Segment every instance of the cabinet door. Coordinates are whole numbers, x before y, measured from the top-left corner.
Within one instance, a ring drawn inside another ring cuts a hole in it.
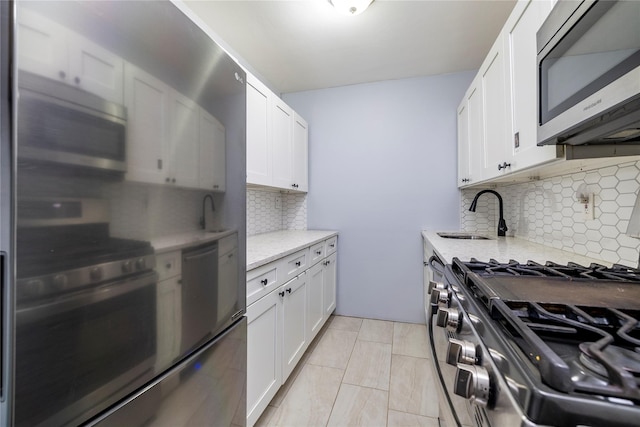
[[[273,116],[272,121],[272,164],[273,186],[290,190],[295,188],[293,185],[292,153],[293,147],[293,111],[289,106],[280,99],[274,97],[272,112]]]
[[[247,332],[247,425],[252,427],[276,393],[282,383],[282,322],[282,297],[278,294],[284,290],[280,288],[270,293],[247,308],[248,327]]]
[[[484,138],[484,118],[482,89],[478,80],[471,89],[467,98],[468,122],[468,165],[469,169],[468,172],[469,184],[477,183],[484,178],[482,174]]]
[[[178,357],[180,352],[182,308],[181,295],[181,287],[180,276],[173,277],[158,282],[157,289],[157,347],[156,372],[160,372],[169,366],[174,358]]]
[[[127,170],[126,179],[134,181],[153,183],[163,183],[168,175],[168,164],[165,153],[168,149],[169,96],[170,88],[159,80],[131,64],[127,63],[125,67],[125,105],[128,111],[127,138]]]
[[[294,113],[293,145],[292,166],[293,171],[292,184],[296,186],[294,189],[298,191],[308,192],[308,126],[306,121],[296,113]]]
[[[217,191],[225,191],[225,186],[226,180],[225,176],[226,170],[225,158],[226,154],[226,141],[225,128],[217,119],[201,109],[200,117],[199,148],[200,152],[199,157],[199,188]]]
[[[171,102],[171,137],[169,157],[170,161],[173,165],[173,174],[170,175],[171,183],[179,186],[197,188],[199,184],[198,168],[199,164],[199,121],[200,109],[196,103],[175,91],[172,91]]]
[[[508,117],[506,107],[505,87],[504,52],[500,36],[490,51],[480,72],[482,84],[484,140],[482,179],[489,179],[509,171],[509,167],[501,167],[505,163],[510,164],[510,159],[507,155],[506,125]]]
[[[326,259],[324,267],[323,281],[323,297],[324,313],[325,319],[329,317],[332,314],[336,307],[336,296],[337,274],[337,252],[335,252]]]
[[[283,301],[283,373],[282,381],[285,382],[292,371],[302,356],[308,345],[306,333],[306,310],[308,287],[308,274],[304,273],[282,286],[279,290],[284,293],[282,297]]]
[[[75,33],[69,32],[68,40],[70,56],[70,76],[71,84],[97,95],[105,99],[119,104],[123,104],[123,86],[124,62],[122,58],[108,51],[99,45]]]
[[[68,30],[64,27],[44,17],[21,6],[18,10],[17,25],[18,37],[18,68],[36,74],[56,80],[70,81],[69,70],[69,59],[66,38]]]
[[[319,331],[323,324],[324,316],[323,291],[325,266],[324,266],[322,262],[316,264],[309,270],[307,274],[309,277],[309,285],[307,304],[307,332],[308,340],[311,341]]]
[[[508,144],[513,157],[511,170],[517,170],[554,160],[558,157],[558,146],[537,147],[537,67],[536,60],[537,54],[536,33],[551,9],[551,3],[547,1],[529,1],[519,1],[505,26],[506,34],[506,51],[508,55],[507,70],[510,74],[507,100],[510,105],[511,116],[508,122],[509,133]]]
[[[271,92],[261,83],[251,75],[247,73],[247,84],[246,88],[247,94],[247,127],[246,131],[247,147],[247,183],[263,185],[272,185],[271,164],[271,130],[270,126],[271,120],[270,108],[271,108],[270,102]]]
[[[457,127],[458,149],[458,188],[467,185],[470,181],[470,151],[468,125],[469,118],[466,95],[457,111]]]

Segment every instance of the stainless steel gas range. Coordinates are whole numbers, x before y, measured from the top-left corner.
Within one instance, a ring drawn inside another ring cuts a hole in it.
[[[473,258],[466,263],[454,257],[452,264],[444,266],[442,282],[431,282],[425,307],[434,375],[439,393],[441,425],[452,426],[638,426],[640,421],[640,270],[618,265],[611,267],[593,264],[588,267],[570,263],[566,265],[510,262],[481,262]]]

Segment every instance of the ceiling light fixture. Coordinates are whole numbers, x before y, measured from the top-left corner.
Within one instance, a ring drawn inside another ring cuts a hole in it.
[[[339,12],[346,15],[353,16],[360,14],[365,11],[374,0],[328,0],[335,8]]]

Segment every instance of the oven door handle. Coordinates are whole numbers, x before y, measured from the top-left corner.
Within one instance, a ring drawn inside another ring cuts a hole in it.
[[[38,320],[83,306],[87,306],[91,305],[124,295],[148,286],[156,286],[158,279],[158,275],[155,271],[151,271],[142,275],[132,278],[123,279],[105,284],[65,296],[60,297],[41,304],[36,304],[22,308],[18,308],[17,313],[17,320],[19,324],[29,323]]]
[[[428,263],[433,270],[437,273],[441,275],[443,275],[445,266],[443,262],[435,255],[433,255],[429,258]]]

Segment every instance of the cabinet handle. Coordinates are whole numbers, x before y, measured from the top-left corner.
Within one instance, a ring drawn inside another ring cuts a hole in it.
[[[264,286],[267,285],[268,281],[268,279],[264,279],[259,282]]]
[[[501,165],[499,164],[498,166],[498,170],[506,169],[508,166],[510,169],[511,165],[510,163],[503,162],[503,164]]]
[[[67,78],[66,77],[66,73],[63,71],[59,71],[59,77],[63,79]]]
[[[74,79],[74,80],[76,84],[80,84],[80,78],[76,76]]]
[[[170,178],[167,177],[165,181],[168,183],[170,182]]]
[[[297,267],[301,266],[301,262],[300,261],[296,261],[298,262],[295,262],[295,264]]]
[[[174,177],[172,180],[172,183],[175,183],[176,181],[176,180]]]
[[[320,250],[319,250],[315,252],[317,256],[318,255],[321,255],[322,251]]]
[[[171,269],[172,265],[171,263],[167,263],[166,266],[167,269]]]
[[[279,295],[282,297],[284,297],[285,293],[285,291],[281,291],[283,292],[279,292]]]
[[[292,289],[291,288],[287,288],[286,291],[286,292],[290,294],[292,291]]]
[[[329,246],[332,248],[336,247],[335,246],[335,244],[330,244]]]
[[[464,184],[464,182],[468,182],[471,180],[468,178],[464,178],[461,180]]]

